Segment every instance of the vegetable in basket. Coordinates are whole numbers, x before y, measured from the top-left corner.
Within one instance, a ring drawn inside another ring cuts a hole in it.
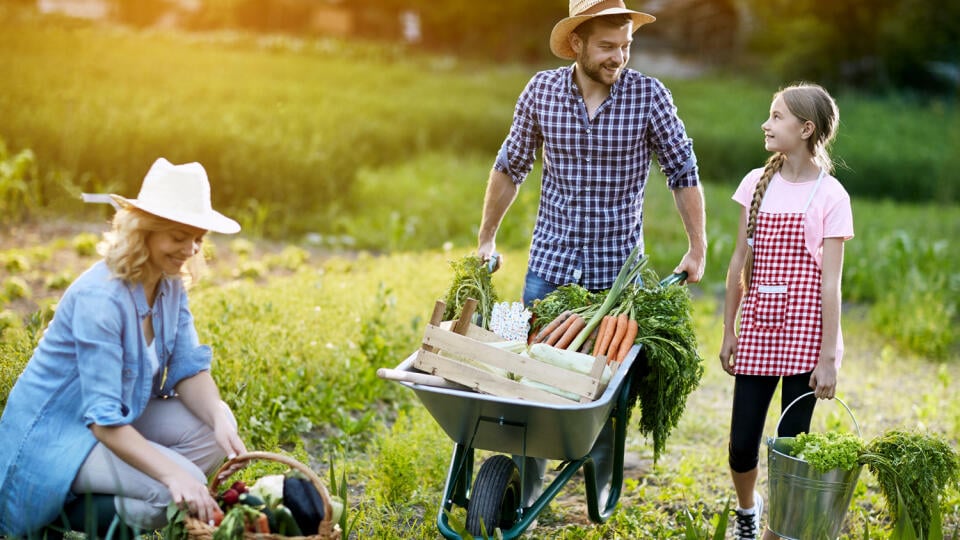
[[[310,480],[297,474],[290,474],[285,477],[283,483],[283,499],[300,529],[309,533],[317,531],[325,516],[325,509],[322,497]]]

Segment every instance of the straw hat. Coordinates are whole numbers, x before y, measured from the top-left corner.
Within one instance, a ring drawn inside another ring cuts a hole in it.
[[[133,207],[157,216],[201,229],[232,235],[240,230],[240,225],[235,221],[212,209],[210,185],[204,167],[196,162],[179,165],[174,165],[164,158],[159,158],[153,164],[144,179],[139,193],[136,199],[128,199],[118,195],[110,194],[111,198],[123,208]]]
[[[559,21],[553,28],[550,38],[550,49],[557,56],[564,59],[576,59],[576,54],[570,46],[568,37],[575,28],[584,22],[592,18],[605,15],[624,14],[630,15],[633,21],[633,29],[634,33],[640,26],[654,21],[655,17],[648,14],[627,9],[622,0],[570,0],[569,10],[570,16]]]

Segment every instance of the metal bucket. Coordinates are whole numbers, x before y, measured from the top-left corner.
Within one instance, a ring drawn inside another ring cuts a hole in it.
[[[791,540],[806,540],[837,539],[853,495],[862,466],[858,466],[849,471],[835,469],[822,473],[817,471],[805,461],[788,455],[794,437],[767,437],[768,451],[769,517],[768,528],[781,537]],[[833,398],[845,408],[853,420],[858,436],[862,436],[858,423],[847,405],[838,398]],[[801,399],[815,393],[809,392],[796,399],[785,408],[777,425],[777,433],[786,411]]]

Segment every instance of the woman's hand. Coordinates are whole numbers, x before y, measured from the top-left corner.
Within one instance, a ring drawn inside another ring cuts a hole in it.
[[[229,418],[225,417],[214,424],[214,435],[217,443],[224,450],[229,460],[240,454],[248,452],[245,445],[238,435],[237,427]]]
[[[837,372],[835,362],[832,358],[826,358],[822,356],[820,360],[817,364],[812,373],[810,378],[809,387],[814,390],[815,396],[819,399],[832,399],[835,395],[837,376]]]
[[[225,419],[225,421],[217,423],[214,427],[214,435],[219,445],[223,448],[227,455],[228,460],[231,460],[239,455],[247,452],[245,445],[238,435],[236,426],[229,419]],[[219,475],[218,479],[222,481],[245,467],[247,462],[241,463],[234,463],[224,469]]]
[[[210,494],[206,485],[198,481],[184,470],[177,467],[164,479],[173,500],[177,507],[196,517],[204,523],[212,523],[215,515],[219,510],[218,504]]]

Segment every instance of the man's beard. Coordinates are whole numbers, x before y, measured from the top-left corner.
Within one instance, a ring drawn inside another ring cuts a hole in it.
[[[604,76],[608,74],[604,69],[604,65],[597,63],[591,63],[585,54],[581,54],[578,59],[579,66],[582,68],[583,74],[597,83],[607,85],[612,85],[619,77],[622,72],[623,65],[618,66],[616,72],[611,78],[608,82]]]

